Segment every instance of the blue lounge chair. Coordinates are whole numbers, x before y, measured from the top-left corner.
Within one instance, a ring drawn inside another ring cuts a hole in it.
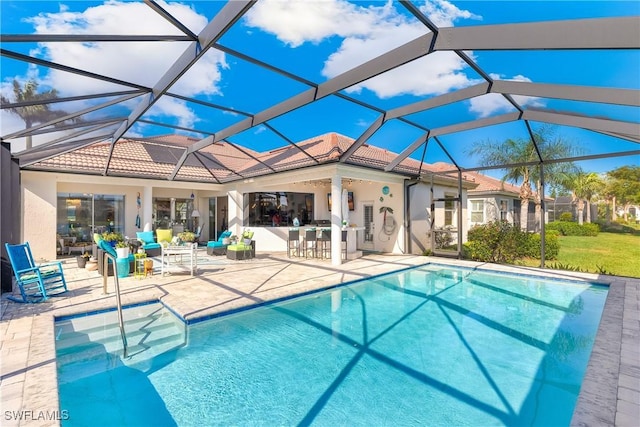
[[[67,292],[67,287],[62,268],[61,262],[54,262],[37,265],[34,260],[28,243],[12,245],[5,243],[5,245],[22,299],[11,296],[7,298],[13,301],[27,303],[38,302],[47,300],[50,295]]]
[[[149,257],[158,256],[160,255],[162,246],[161,243],[157,243],[154,237],[153,231],[145,231],[141,232],[136,232],[137,239],[141,244],[141,246],[145,251]]]
[[[209,241],[207,244],[207,251],[208,255],[222,255],[226,254],[226,251],[228,244],[224,244],[223,241],[231,236],[232,232],[227,230],[221,233],[216,241]]]

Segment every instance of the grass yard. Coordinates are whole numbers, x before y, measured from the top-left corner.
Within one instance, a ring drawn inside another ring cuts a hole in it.
[[[557,259],[545,262],[547,267],[553,268],[556,263],[559,267],[578,268],[582,271],[595,273],[599,272],[598,266],[607,273],[615,275],[631,277],[640,277],[640,235],[600,232],[597,237],[575,236],[560,236],[560,251]],[[539,260],[527,260],[523,263],[530,266],[539,266]]]

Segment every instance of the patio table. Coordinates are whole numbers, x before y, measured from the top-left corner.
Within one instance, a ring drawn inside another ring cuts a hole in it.
[[[192,277],[197,269],[197,243],[190,243],[182,246],[168,246],[162,248],[161,259],[161,271],[163,278],[165,274],[165,268],[167,271],[171,265],[171,256],[174,256],[173,263],[175,265],[182,265],[184,256],[189,256],[189,270]]]

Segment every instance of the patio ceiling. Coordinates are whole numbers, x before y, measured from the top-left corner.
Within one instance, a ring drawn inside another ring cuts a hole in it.
[[[146,150],[152,158],[169,151],[173,153],[161,175],[163,179],[208,182],[230,182],[247,177],[246,164],[253,163],[251,177],[281,171],[270,162],[277,150],[288,147],[287,156],[302,156],[296,168],[330,162],[357,163],[369,144],[394,154],[381,166],[385,171],[407,174],[405,159],[426,163],[447,162],[464,171],[487,169],[467,152],[477,140],[514,138],[532,139],[536,127],[550,123],[576,141],[580,153],[566,158],[539,158],[539,163],[565,161],[587,162],[599,159],[619,159],[636,164],[640,155],[640,21],[638,4],[627,2],[628,16],[590,16],[578,2],[568,2],[562,20],[555,16],[529,22],[544,5],[533,2],[530,16],[519,16],[516,22],[502,22],[501,13],[484,17],[482,25],[439,26],[424,2],[403,1],[386,5],[410,31],[393,39],[400,29],[376,37],[375,49],[368,50],[349,67],[333,73],[327,72],[341,49],[329,49],[341,37],[343,51],[349,36],[333,34],[321,40],[307,40],[316,62],[300,61],[295,56],[300,43],[272,35],[256,21],[268,11],[273,16],[287,11],[250,1],[189,2],[190,13],[206,18],[201,28],[172,4],[146,0],[140,21],[160,18],[164,25],[145,26],[146,30],[115,24],[111,32],[90,33],[70,25],[65,34],[44,30],[4,33],[12,28],[9,21],[31,18],[8,13],[9,2],[2,2],[1,68],[3,89],[1,140],[12,144],[12,151],[25,169],[46,169],[47,160],[99,148],[99,171],[104,176],[142,176],[135,164],[115,166],[114,155],[118,146],[134,140],[160,148]],[[6,85],[14,80],[25,82],[28,75],[37,81],[40,89],[57,89],[57,97],[25,100],[12,99]],[[379,89],[390,79],[402,86],[407,81],[458,77],[460,82],[422,90]],[[333,157],[312,148],[311,138],[332,131],[349,137]],[[39,106],[59,113],[25,127],[6,119],[10,113]],[[121,53],[109,67],[79,56],[88,48],[112,49],[115,44]],[[382,14],[382,3],[343,2],[340,7],[361,11],[362,22],[350,22],[355,27],[370,25],[371,11]],[[444,62],[459,64],[434,78],[427,70],[441,67]],[[474,103],[482,99],[500,106],[480,113]],[[318,8],[333,2],[297,2],[297,7]],[[617,67],[626,77],[616,80],[605,70]],[[162,60],[143,52],[163,49],[168,53]],[[482,2],[452,2],[471,11]],[[218,87],[205,91],[195,86],[211,84],[207,78],[215,80]],[[236,154],[224,156],[214,150],[219,145]],[[165,134],[188,135],[178,144]],[[53,85],[53,81],[75,82],[67,88]],[[584,65],[603,70],[598,73],[585,73]],[[190,115],[192,120],[180,120],[180,114]],[[105,5],[91,1],[88,5],[95,8]],[[546,63],[547,74],[537,71]],[[217,73],[201,74],[208,67]]]

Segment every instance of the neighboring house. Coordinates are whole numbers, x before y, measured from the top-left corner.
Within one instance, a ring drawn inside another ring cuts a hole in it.
[[[462,193],[458,199],[458,179],[450,176],[436,176],[425,180],[432,168],[408,157],[388,173],[383,170],[397,154],[365,143],[345,162],[337,161],[355,140],[335,133],[329,133],[267,152],[257,152],[225,142],[214,143],[196,154],[190,154],[181,170],[174,171],[175,166],[193,139],[178,135],[141,139],[127,139],[116,144],[110,157],[110,143],[98,143],[72,152],[55,155],[21,168],[22,224],[22,241],[29,241],[37,258],[54,259],[60,238],[75,242],[90,241],[93,232],[112,230],[133,237],[139,230],[172,227],[176,230],[201,228],[201,241],[214,240],[220,231],[228,228],[238,235],[244,227],[255,231],[256,251],[285,251],[288,231],[296,215],[304,225],[323,220],[340,224],[343,214],[330,212],[329,199],[340,205],[340,197],[331,199],[330,193],[341,194],[343,188],[350,192],[349,223],[359,226],[357,246],[363,250],[397,253],[420,253],[429,246],[428,232],[433,225],[457,224],[457,217],[466,218],[466,191],[477,186],[470,180],[462,181]],[[464,220],[460,230],[463,241],[466,235],[467,224]],[[432,199],[447,199],[431,210]],[[276,211],[280,218],[278,226],[271,221]],[[103,175],[109,158],[109,175]],[[166,180],[173,172],[175,180]],[[419,174],[424,179],[414,180]]]
[[[519,195],[520,191],[520,187],[511,184],[478,172],[465,172],[466,177],[479,185],[474,189],[469,191],[468,198],[468,219],[470,226],[489,223],[498,220],[506,221],[511,224],[519,224],[520,220],[520,215],[521,201]]]
[[[566,212],[570,213],[574,220],[577,216],[577,208],[572,196],[557,196],[547,206],[549,214],[550,221],[555,221],[559,220],[561,215]]]
[[[633,205],[628,208],[628,212],[629,216],[628,220],[632,222],[639,223],[640,223],[640,205]]]

